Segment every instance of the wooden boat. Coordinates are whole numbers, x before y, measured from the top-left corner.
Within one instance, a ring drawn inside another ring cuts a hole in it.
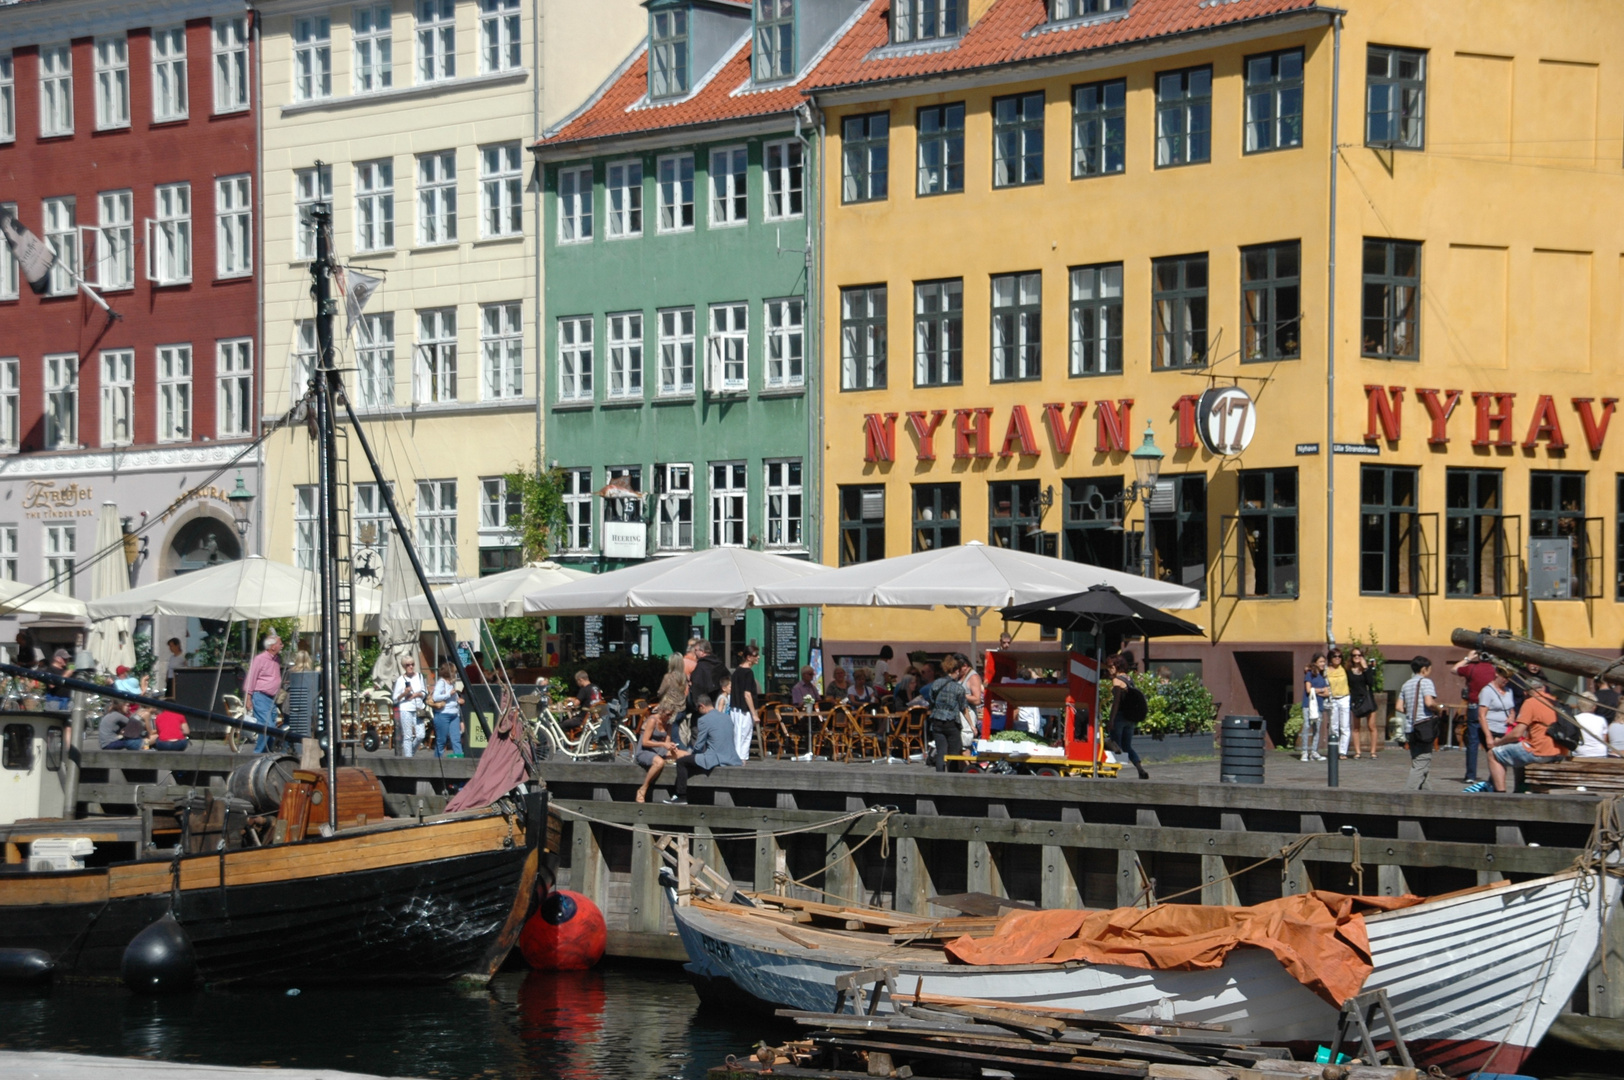
[[[1072,962],[983,967],[952,963],[937,942],[902,944],[887,934],[801,925],[761,907],[702,900],[678,907],[672,894],[677,928],[690,958],[688,969],[703,991],[739,994],[770,1007],[828,1012],[835,1004],[835,978],[875,966],[896,969],[896,997],[1004,1003],[1023,1008],[1081,1010],[1093,1018],[1147,1023],[1172,1022],[1222,1025],[1232,1034],[1310,1050],[1334,1037],[1339,1012],[1293,977],[1270,952],[1237,948],[1219,969],[1156,970]],[[1522,883],[1501,883],[1365,917],[1374,968],[1362,989],[1387,991],[1402,1036],[1421,1067],[1435,1065],[1451,1076],[1481,1070],[1515,1073],[1565,1006],[1593,958],[1606,909],[1618,905],[1619,878],[1572,871]],[[1391,1038],[1380,1024],[1374,1031],[1379,1040]],[[890,1011],[892,1002],[882,997],[879,1010]]]

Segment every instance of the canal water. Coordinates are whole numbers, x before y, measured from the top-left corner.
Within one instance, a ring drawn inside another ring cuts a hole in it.
[[[141,998],[115,986],[71,985],[48,994],[0,996],[0,1050],[47,1050],[236,1066],[281,1066],[451,1080],[538,1078],[545,1080],[701,1080],[730,1053],[743,1056],[762,1038],[778,1044],[795,1033],[760,1017],[703,1008],[676,965],[619,963],[582,973],[504,972],[486,990],[461,990],[450,987],[304,988],[203,992],[171,998]],[[1589,1055],[1552,1047],[1542,1049],[1524,1069],[1542,1080],[1617,1080],[1624,1072],[1617,1056]]]

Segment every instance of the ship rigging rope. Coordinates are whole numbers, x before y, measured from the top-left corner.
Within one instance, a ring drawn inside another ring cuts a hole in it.
[[[859,820],[872,815],[881,815],[881,819],[862,844],[878,833],[886,833],[882,843],[882,853],[889,854],[889,837],[888,828],[890,819],[899,812],[898,807],[877,805],[809,824],[776,830],[754,830],[730,832],[712,832],[705,838],[719,841],[752,840],[762,836],[781,837],[825,830],[831,826]],[[633,833],[640,829],[649,829],[649,825],[637,825],[598,818],[555,801],[554,806],[562,813],[574,818],[594,824]]]

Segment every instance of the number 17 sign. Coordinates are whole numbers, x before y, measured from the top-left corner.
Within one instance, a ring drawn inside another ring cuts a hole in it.
[[[1244,451],[1254,436],[1256,427],[1256,407],[1249,394],[1238,386],[1207,389],[1198,399],[1196,413],[1197,433],[1203,445],[1212,453],[1223,456],[1235,455]]]

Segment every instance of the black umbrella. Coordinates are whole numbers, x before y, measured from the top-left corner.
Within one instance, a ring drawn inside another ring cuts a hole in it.
[[[1112,633],[1126,637],[1202,636],[1206,632],[1199,626],[1124,595],[1111,585],[1097,584],[1083,591],[1050,599],[1005,607],[1001,613],[1005,621],[1028,622],[1059,630],[1089,629],[1101,634]]]

